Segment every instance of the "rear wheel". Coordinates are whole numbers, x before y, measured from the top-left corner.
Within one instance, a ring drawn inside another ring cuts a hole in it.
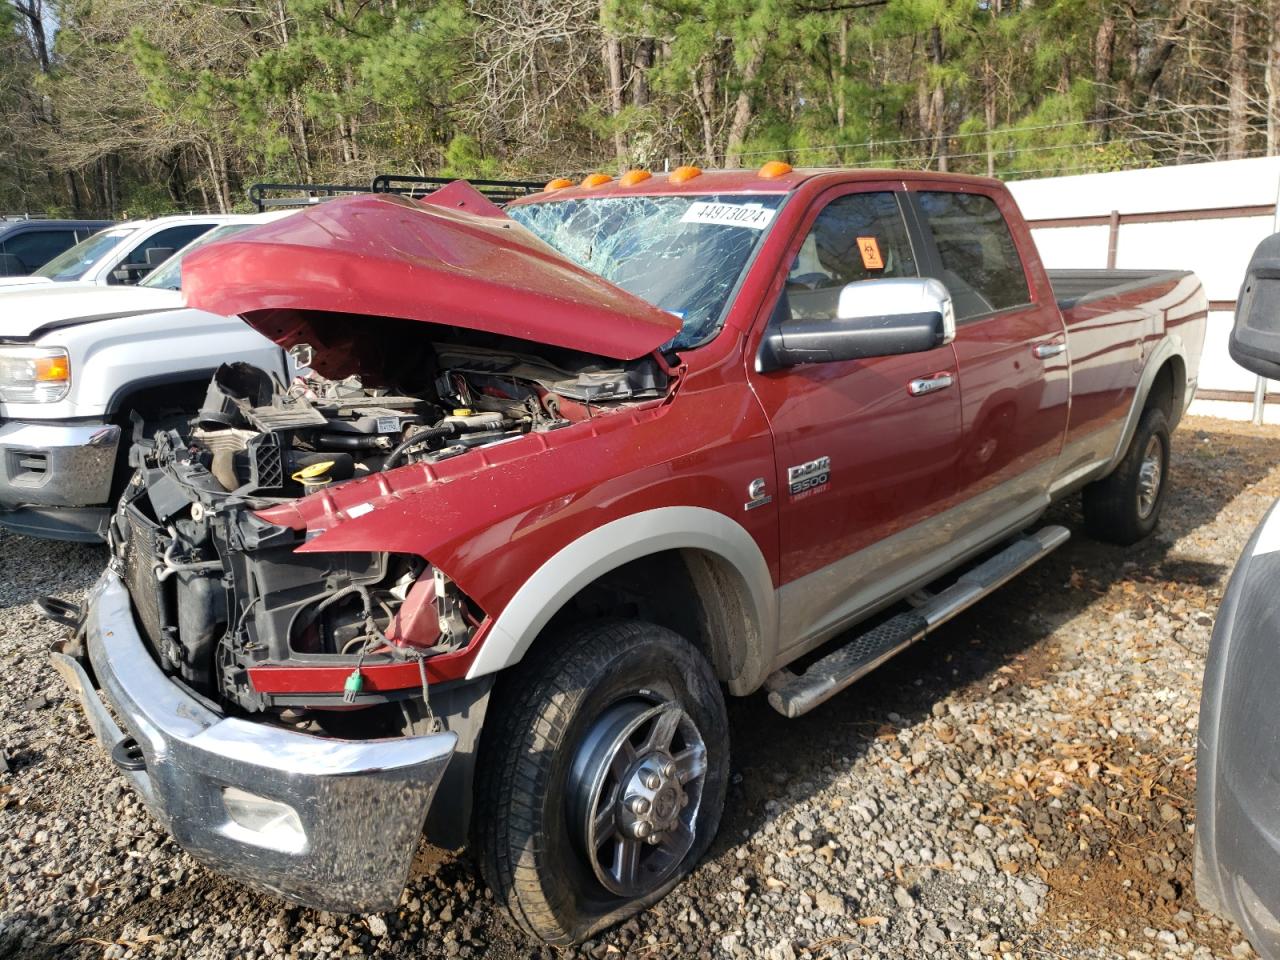
[[[1162,410],[1152,407],[1144,412],[1124,458],[1110,475],[1086,487],[1083,492],[1083,504],[1086,529],[1093,538],[1128,546],[1149,535],[1156,527],[1163,504],[1169,469],[1170,435],[1166,418]]]
[[[550,648],[546,658],[520,664],[496,692],[482,741],[476,792],[475,844],[485,878],[516,924],[534,936],[558,945],[577,942],[660,900],[705,853],[718,827],[727,788],[728,756],[727,720],[721,691],[707,660],[681,636],[652,624],[628,621],[581,627]]]

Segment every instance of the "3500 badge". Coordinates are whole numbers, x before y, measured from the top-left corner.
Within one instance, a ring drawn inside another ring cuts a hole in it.
[[[830,467],[830,458],[825,456],[805,463],[788,468],[788,477],[789,491],[792,496],[797,496],[810,493],[826,485],[829,479]]]

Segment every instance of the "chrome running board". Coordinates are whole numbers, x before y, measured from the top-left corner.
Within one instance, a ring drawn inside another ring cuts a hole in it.
[[[812,664],[803,674],[797,675],[785,670],[774,672],[765,683],[770,705],[785,717],[796,718],[824,702],[893,656],[922,638],[1046,556],[1071,537],[1069,530],[1061,526],[1048,526],[1012,542],[999,553],[960,576],[954,584],[924,600],[913,594],[914,609],[899,614],[864,633]]]

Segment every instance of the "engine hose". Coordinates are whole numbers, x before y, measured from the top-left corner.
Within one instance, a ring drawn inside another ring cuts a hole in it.
[[[417,432],[394,448],[387,457],[382,468],[382,473],[394,468],[397,462],[403,455],[414,447],[434,439],[455,436],[459,431],[458,424],[452,423],[425,429]]]
[[[382,437],[379,435],[347,434],[322,434],[317,439],[317,445],[323,448],[339,450],[373,450],[381,446]]]

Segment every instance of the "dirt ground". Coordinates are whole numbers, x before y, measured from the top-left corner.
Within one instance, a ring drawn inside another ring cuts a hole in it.
[[[784,720],[758,695],[730,703],[733,782],[721,831],[707,861],[659,906],[583,947],[584,956],[812,957],[1250,957],[1235,927],[1203,912],[1195,900],[1191,875],[1198,688],[1216,609],[1237,555],[1280,490],[1280,430],[1190,417],[1175,434],[1170,495],[1158,535],[1131,549],[1098,544],[1082,534],[1077,498],[1054,508],[1048,520],[1070,526],[1074,537],[1051,557],[830,702],[799,720]],[[43,652],[57,633],[38,619],[31,600],[49,591],[72,599],[94,579],[106,556],[100,548],[44,544],[0,533],[0,744],[11,762],[0,781],[0,957],[63,957],[560,956],[560,952],[528,945],[504,920],[466,857],[424,849],[399,910],[373,918],[339,917],[287,905],[217,876],[187,858],[148,817],[98,750],[71,699],[43,664]]]

